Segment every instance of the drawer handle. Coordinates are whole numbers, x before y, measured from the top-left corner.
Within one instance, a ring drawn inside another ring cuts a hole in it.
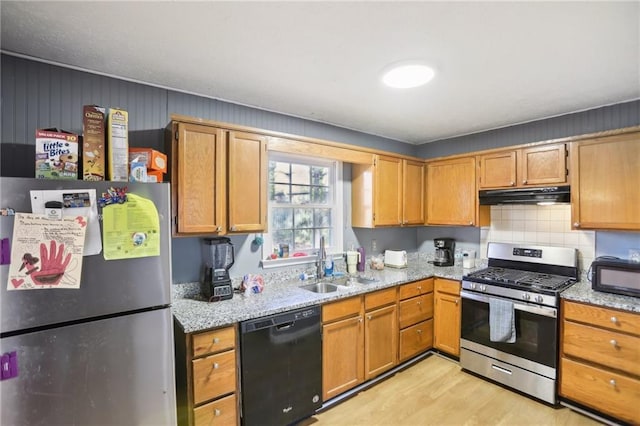
[[[613,316],[610,319],[612,323],[617,324],[618,322],[618,321],[617,317]]]
[[[618,342],[614,339],[612,339],[611,341],[610,339],[610,343],[613,347],[617,347],[618,346]]]
[[[614,379],[610,379],[609,383],[612,387],[616,387],[617,384],[615,380]]]
[[[219,416],[221,415],[221,411],[219,409],[215,409],[214,412],[214,416]]]
[[[213,340],[213,343],[216,344],[220,342],[220,339],[217,337],[216,336]]]

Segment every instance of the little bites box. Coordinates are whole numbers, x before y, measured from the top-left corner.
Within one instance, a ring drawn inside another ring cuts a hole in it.
[[[128,181],[128,171],[129,167],[128,160],[128,114],[126,110],[110,108],[108,113],[107,124],[107,137],[108,167],[109,171],[108,176],[110,181]]]
[[[38,129],[36,133],[35,172],[35,177],[42,179],[78,179],[78,135],[56,129]]]
[[[102,181],[106,179],[105,124],[105,108],[93,105],[87,105],[83,107],[83,131],[82,154],[82,172],[83,180],[88,181]]]

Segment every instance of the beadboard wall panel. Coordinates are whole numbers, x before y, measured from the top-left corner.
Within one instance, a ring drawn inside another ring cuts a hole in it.
[[[424,158],[432,158],[481,150],[541,141],[640,125],[640,100],[632,101],[551,118],[463,136],[441,140],[421,145],[417,149],[416,156]]]
[[[282,114],[195,95],[81,71],[14,56],[1,54],[2,74],[2,143],[34,145],[35,129],[55,127],[78,133],[82,131],[82,105],[95,104],[106,107],[122,108],[129,111],[130,145],[135,146],[148,146],[164,150],[162,131],[168,122],[171,114],[179,114],[280,132],[375,148],[413,156],[417,147],[410,144]]]

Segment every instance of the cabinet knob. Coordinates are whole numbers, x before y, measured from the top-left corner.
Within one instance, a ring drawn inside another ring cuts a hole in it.
[[[362,323],[363,322],[363,318],[362,317],[358,317],[358,322]]]
[[[617,384],[615,380],[613,379],[612,378],[609,382],[609,383],[612,387],[616,387],[616,383]]]
[[[417,304],[419,307],[421,305],[421,301],[418,301]]]
[[[522,181],[522,184],[527,184],[527,180],[526,179]]]
[[[474,224],[473,221],[470,221],[469,224],[471,226]]]
[[[515,184],[515,182],[511,181],[510,184],[510,186],[514,186]]]
[[[421,290],[422,288],[419,284],[417,287],[418,290]]]
[[[610,340],[610,344],[614,347],[617,347],[618,344],[616,340],[615,339],[611,339],[613,340]]]
[[[613,324],[617,324],[618,322],[618,321],[617,317],[613,316],[610,319],[610,320]]]
[[[420,330],[419,328],[417,331],[418,334],[421,334],[422,332],[421,328]]]
[[[371,320],[372,318],[371,314],[370,316],[369,314],[367,317],[368,320]]]
[[[230,230],[233,232],[237,231],[236,230],[236,226],[234,225],[230,227]]]
[[[213,369],[217,369],[219,368],[219,364],[218,363],[214,363],[213,365]]]
[[[217,337],[216,336],[213,340],[213,343],[216,344],[220,342],[220,339]]]
[[[579,228],[580,227],[580,223],[578,222],[574,222],[573,225],[575,228]]]
[[[215,409],[214,412],[214,416],[219,416],[221,415],[221,411],[219,409]]]
[[[221,231],[221,227],[219,225],[216,229],[216,232],[220,232]]]
[[[459,301],[458,299],[455,299],[455,304],[458,305]]]

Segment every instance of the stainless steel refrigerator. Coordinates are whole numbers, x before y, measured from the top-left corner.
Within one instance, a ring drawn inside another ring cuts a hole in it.
[[[2,357],[0,389],[0,425],[175,425],[176,418],[172,316],[170,310],[171,263],[170,192],[168,184],[142,184],[110,182],[59,181],[1,177],[0,182],[0,208],[11,208],[18,212],[31,212],[30,190],[95,189],[98,197],[111,186],[128,186],[128,191],[154,201],[160,220],[160,256],[105,261],[102,253],[83,257],[79,289],[48,289],[7,291],[8,264],[0,266],[0,353]],[[14,216],[0,216],[0,239],[12,239]]]

